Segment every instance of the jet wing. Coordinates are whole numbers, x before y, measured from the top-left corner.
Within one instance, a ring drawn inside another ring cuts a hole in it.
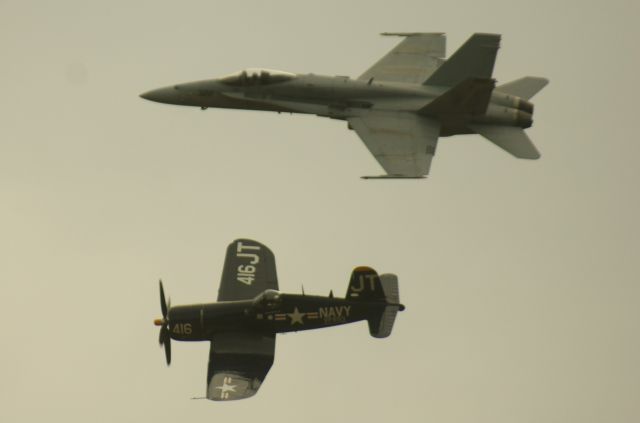
[[[207,380],[207,398],[216,401],[235,400],[247,398],[255,395],[265,378],[273,363],[275,348],[275,334],[265,334],[249,332],[230,332],[216,335],[212,341],[210,351]]]
[[[446,51],[446,36],[441,33],[384,33],[381,35],[392,35],[405,36],[406,38],[358,78],[362,80],[368,80],[372,78],[375,80],[408,83],[421,84],[443,63]]]
[[[440,130],[440,122],[431,118],[417,115],[413,113],[393,112],[380,112],[372,111],[362,117],[356,117],[348,119],[351,128],[355,130],[365,145],[384,169],[390,178],[419,178],[428,174],[431,162],[435,152]]]
[[[259,242],[247,239],[239,239],[234,241],[228,246],[218,297],[218,301],[230,301],[251,299],[267,289],[278,289],[277,275],[274,255],[269,248]]]

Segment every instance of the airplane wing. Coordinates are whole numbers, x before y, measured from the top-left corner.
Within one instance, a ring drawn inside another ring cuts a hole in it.
[[[372,78],[375,80],[408,83],[421,84],[443,63],[446,51],[446,36],[441,33],[385,33],[381,35],[394,35],[407,37],[357,79],[368,80]]]
[[[265,378],[273,363],[275,348],[275,334],[265,334],[249,332],[230,332],[215,335],[211,344],[208,368],[207,383],[207,398],[216,401],[235,400],[247,398],[255,395]]]
[[[355,130],[365,145],[384,169],[390,178],[420,178],[429,173],[431,161],[434,155],[440,131],[440,123],[435,119],[410,113],[396,112],[380,112],[372,111],[362,117],[356,117],[348,119],[351,128]]]
[[[228,247],[217,301],[228,301],[252,299],[267,289],[278,289],[278,285],[275,261],[275,257],[269,248],[259,242],[247,239],[240,239],[233,241]]]

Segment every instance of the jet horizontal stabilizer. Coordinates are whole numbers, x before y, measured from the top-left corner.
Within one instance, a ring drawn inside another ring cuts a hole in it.
[[[529,138],[522,128],[505,126],[487,125],[474,124],[469,126],[473,130],[517,158],[534,160],[540,158],[540,154],[533,143]]]

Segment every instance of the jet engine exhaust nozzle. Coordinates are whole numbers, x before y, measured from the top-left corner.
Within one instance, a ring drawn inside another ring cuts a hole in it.
[[[533,114],[534,109],[534,105],[530,102],[526,100],[520,99],[518,106],[518,109],[531,115]]]

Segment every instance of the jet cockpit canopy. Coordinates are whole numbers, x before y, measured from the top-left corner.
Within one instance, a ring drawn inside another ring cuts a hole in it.
[[[267,289],[262,293],[257,296],[254,301],[254,305],[262,309],[267,310],[271,310],[276,309],[280,307],[282,303],[281,293],[277,290]]]
[[[282,71],[257,68],[249,68],[221,78],[220,81],[228,85],[236,86],[265,85],[289,81],[297,76],[293,73]]]

